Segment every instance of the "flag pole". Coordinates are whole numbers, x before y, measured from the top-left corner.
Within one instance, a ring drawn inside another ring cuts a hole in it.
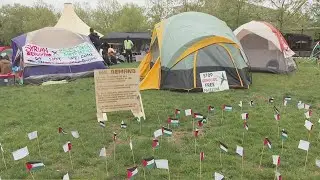
[[[7,167],[4,155],[3,151],[1,150],[2,157],[6,170],[7,168]],[[2,147],[1,146],[1,148],[2,148]]]
[[[222,108],[222,112],[221,125],[224,117],[224,110]]]
[[[242,159],[242,171],[241,180],[243,178],[244,168],[244,154],[243,152]]]
[[[170,172],[168,167],[168,179],[170,180]]]
[[[265,147],[264,145],[261,153],[261,154],[259,166],[259,168],[261,168],[262,160],[263,155]]]
[[[222,154],[220,149],[220,162],[222,168]]]
[[[306,171],[306,169],[308,158],[308,154],[309,150],[308,149],[306,156],[305,162],[304,171]]]
[[[106,163],[105,161],[106,167],[107,178],[109,176],[108,171],[108,167],[107,156],[106,158]]]
[[[39,138],[37,136],[37,143],[40,157],[42,157],[41,154],[40,147]]]
[[[196,143],[196,137],[195,140],[195,155],[196,153],[196,149],[197,151],[196,145],[197,141]]]
[[[278,170],[278,165],[276,165],[275,172],[279,171]],[[274,180],[276,180],[277,177],[275,173],[275,175]]]
[[[279,121],[277,121],[278,127],[278,134],[281,138],[280,132],[280,128]]]
[[[69,149],[68,153],[69,151],[69,155],[72,168],[73,170],[73,164],[72,160],[71,151]]]
[[[140,135],[142,132],[142,121],[140,117],[139,116],[140,129]]]
[[[245,132],[243,131],[242,144],[243,145],[244,144]]]
[[[282,156],[284,144],[284,140],[282,139],[281,154]]]
[[[143,168],[144,174],[144,180],[146,180],[146,177],[145,168]]]
[[[85,150],[86,150],[85,146],[84,145],[81,137],[79,138],[82,145]]]
[[[131,153],[132,151],[132,156],[134,164],[135,167],[136,165],[134,155],[133,148],[132,146]],[[133,142],[131,140],[131,136],[130,138],[130,142]]]
[[[114,156],[114,162],[116,158],[116,146],[115,139],[113,145],[114,143],[114,154],[113,152]]]
[[[126,127],[125,129],[125,133],[126,139],[128,139]]]
[[[35,180],[35,179],[31,171],[29,171],[31,176],[33,180]]]
[[[201,161],[201,157],[200,159],[200,180],[202,177],[202,170]]]

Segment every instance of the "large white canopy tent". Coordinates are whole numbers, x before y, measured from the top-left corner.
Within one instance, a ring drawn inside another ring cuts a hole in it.
[[[75,12],[74,7],[72,3],[65,3],[64,6],[64,8],[60,18],[55,26],[57,28],[65,29],[70,31],[76,33],[83,35],[89,35],[90,32],[89,31],[90,27],[84,22],[83,22]],[[101,33],[97,32],[100,37],[104,36]]]

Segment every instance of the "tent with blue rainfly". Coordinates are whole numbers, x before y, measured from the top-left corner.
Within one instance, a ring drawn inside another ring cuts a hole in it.
[[[60,80],[88,76],[92,76],[95,69],[104,69],[106,68],[100,55],[97,50],[96,50],[87,36],[74,33],[68,30],[51,27],[48,27],[24,34],[12,39],[13,57],[13,67],[19,67],[22,71],[24,82],[39,83],[50,80]]]
[[[243,51],[240,43],[226,23],[215,17],[207,14],[196,12],[186,12],[168,18],[155,25],[152,36],[150,46],[150,50],[141,63],[139,67],[140,74],[140,78],[143,79],[140,85],[140,90],[153,89],[176,89],[189,90],[202,88],[200,77],[200,73],[206,72],[225,71],[227,76],[229,86],[232,88],[248,88],[251,80],[248,71],[248,61]]]

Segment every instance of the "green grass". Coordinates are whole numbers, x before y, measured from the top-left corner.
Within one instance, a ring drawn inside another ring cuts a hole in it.
[[[127,134],[132,136],[135,160],[139,167],[142,159],[152,156],[153,152],[151,147],[153,131],[166,124],[167,116],[173,114],[175,107],[183,110],[189,108],[206,115],[208,105],[216,106],[216,112],[204,126],[198,141],[198,152],[194,153],[194,139],[192,135],[192,121],[188,118],[182,117],[180,128],[173,128],[174,134],[172,138],[160,140],[160,149],[155,152],[155,159],[169,159],[171,179],[178,180],[189,180],[199,179],[199,154],[200,150],[205,152],[205,159],[202,164],[202,179],[212,179],[213,172],[220,172],[229,179],[241,179],[241,158],[235,154],[236,145],[244,146],[245,154],[243,179],[273,179],[275,168],[272,164],[272,155],[281,153],[281,143],[277,126],[273,116],[272,106],[267,103],[267,99],[271,96],[275,98],[275,103],[281,112],[280,128],[285,128],[288,132],[289,138],[284,144],[284,152],[281,158],[280,171],[284,179],[315,179],[320,179],[319,169],[315,165],[315,160],[319,155],[319,149],[318,134],[320,130],[318,122],[319,116],[319,84],[320,70],[315,68],[313,63],[299,63],[299,71],[289,76],[257,73],[253,74],[254,82],[249,90],[233,90],[209,94],[199,93],[185,93],[151,90],[142,92],[142,96],[147,119],[142,122],[142,133],[140,133],[140,127],[129,112],[110,113],[105,133],[96,121],[95,95],[93,78],[81,79],[62,85],[41,86],[1,87],[0,92],[0,141],[3,145],[8,166],[8,171],[4,167],[4,163],[0,161],[0,176],[4,179],[31,179],[25,168],[25,162],[29,160],[42,160],[47,167],[34,173],[35,179],[60,179],[68,171],[71,179],[126,179],[126,169],[133,166],[132,157],[128,141],[125,136],[125,131],[120,129],[120,124],[123,119],[128,125]],[[297,148],[300,139],[308,140],[308,133],[304,125],[304,111],[296,109],[297,100],[312,104],[313,108],[313,115],[311,119],[315,126],[310,139],[311,144],[306,171],[303,171],[306,152]],[[245,133],[245,144],[241,145],[243,127],[238,104],[240,100],[244,101],[243,112],[249,112],[249,131]],[[168,179],[167,170],[147,170],[145,179],[152,180]],[[30,154],[27,158],[17,161],[13,161],[11,152],[28,145]],[[262,170],[258,167],[263,140],[267,135],[271,141],[273,146],[272,151],[266,150],[262,162]],[[72,156],[75,170],[71,169],[68,153],[63,152],[62,145],[69,140],[73,143]],[[26,133],[38,130],[42,156],[38,155],[37,145],[36,141],[29,141]],[[223,167],[219,164],[219,147],[217,141],[221,141],[229,146],[229,153],[222,153]],[[99,157],[99,151],[105,145],[108,150],[108,167],[109,177],[106,177],[105,160]],[[233,104],[234,110],[224,114],[223,124],[220,124],[222,104]],[[113,132],[118,132],[118,143],[116,147],[116,161],[113,160],[113,149],[112,138]],[[281,105],[282,99],[286,94],[292,96],[292,100],[284,111]],[[85,148],[83,148],[79,139],[73,139],[70,130],[78,130]],[[60,137],[58,131],[59,126],[70,133]],[[112,68],[137,66],[139,64],[123,64]],[[141,167],[138,176],[134,179],[143,179],[143,171]],[[247,105],[250,100],[254,100],[256,106],[251,108]]]

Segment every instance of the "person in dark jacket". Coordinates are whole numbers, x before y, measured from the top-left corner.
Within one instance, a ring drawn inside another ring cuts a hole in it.
[[[90,28],[90,32],[89,37],[91,41],[99,53],[101,47],[101,43],[102,44],[99,36],[94,30],[93,28]]]

